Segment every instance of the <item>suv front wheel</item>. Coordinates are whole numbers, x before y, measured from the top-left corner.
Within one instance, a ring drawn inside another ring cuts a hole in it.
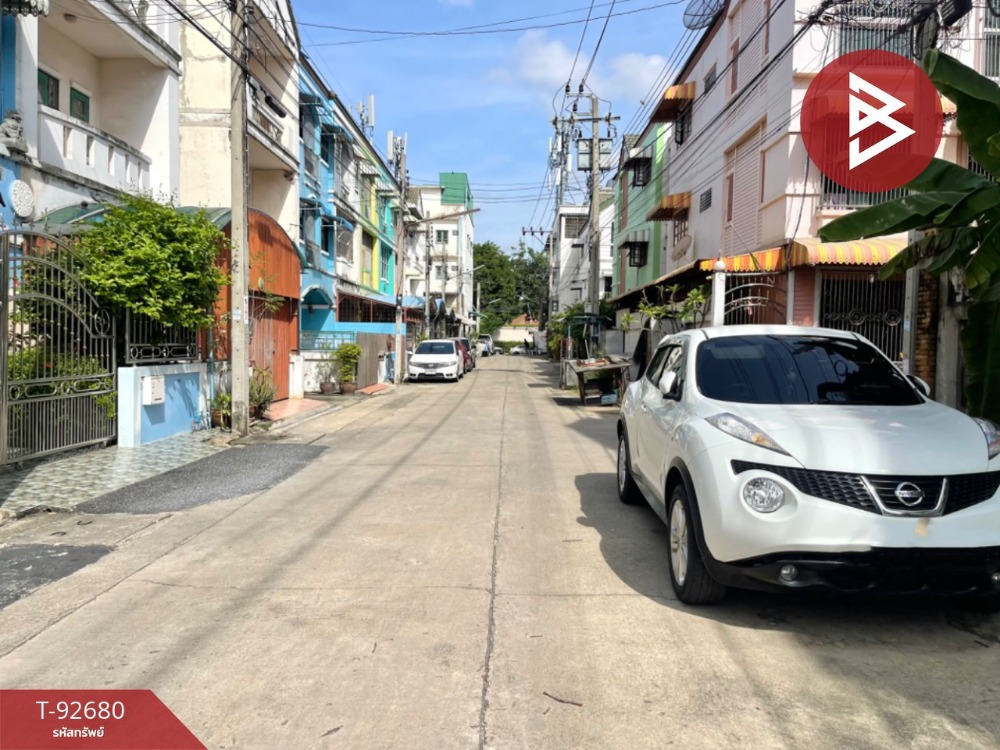
[[[687,493],[683,484],[678,484],[670,495],[668,521],[670,546],[669,555],[669,565],[672,586],[679,600],[686,604],[696,605],[717,603],[725,597],[727,588],[712,578],[705,565],[699,545]]]

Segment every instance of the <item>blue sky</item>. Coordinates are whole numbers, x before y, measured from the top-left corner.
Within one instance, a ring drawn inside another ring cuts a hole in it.
[[[387,130],[407,134],[409,174],[414,183],[432,183],[442,171],[468,172],[479,213],[475,214],[476,242],[492,240],[506,251],[522,240],[521,227],[551,227],[553,205],[545,181],[554,97],[557,110],[563,102],[562,90],[572,72],[578,46],[582,45],[572,78],[574,93],[591,60],[611,4],[610,0],[595,0],[589,26],[585,27],[590,0],[352,0],[292,0],[303,47],[332,89],[352,107],[371,94],[375,96],[375,146],[384,154]],[[664,69],[677,67],[673,54],[684,30],[680,20],[686,1],[617,0],[587,80],[588,87],[605,101],[600,112],[619,115],[618,134],[642,130],[637,118],[654,85],[662,94]],[[405,36],[389,33],[366,33],[321,27],[332,26],[381,32],[438,32],[490,24],[489,33]],[[520,29],[507,33],[494,33],[511,26]],[[523,238],[539,248],[541,239]],[[581,112],[590,105],[581,101]]]

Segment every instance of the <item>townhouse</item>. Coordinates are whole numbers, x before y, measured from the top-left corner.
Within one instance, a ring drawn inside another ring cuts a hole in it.
[[[820,227],[843,213],[897,197],[899,193],[849,191],[826,177],[809,160],[801,136],[799,111],[810,81],[830,60],[852,51],[879,47],[910,57],[912,35],[899,31],[911,12],[906,4],[841,3],[817,19],[807,20],[818,4],[802,1],[745,0],[726,3],[705,30],[674,81],[655,102],[643,132],[626,137],[616,181],[619,231],[615,272],[615,300],[621,313],[636,309],[642,296],[657,298],[668,284],[680,283],[687,288],[715,285],[718,323],[764,322],[818,325],[855,331],[869,337],[885,354],[934,385],[940,368],[954,370],[959,360],[955,335],[937,350],[937,319],[955,315],[939,309],[939,297],[955,298],[955,288],[938,289],[939,280],[916,272],[882,281],[878,269],[909,243],[906,234],[849,243],[822,243],[816,238]],[[985,8],[978,8],[941,34],[940,47],[991,76],[1000,75],[1000,26]],[[942,99],[945,127],[938,156],[973,167],[955,126],[952,104]],[[959,376],[943,374],[950,386],[938,390],[940,400],[956,403]]]

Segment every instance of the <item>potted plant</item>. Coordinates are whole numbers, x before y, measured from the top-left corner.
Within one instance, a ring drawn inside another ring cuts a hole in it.
[[[212,427],[220,427],[224,429],[229,429],[231,418],[231,396],[230,392],[223,390],[219,390],[214,395],[211,404],[210,414],[211,413]]]
[[[255,367],[249,383],[249,401],[251,417],[259,419],[263,418],[277,394],[277,389],[274,383],[269,370]]]
[[[318,364],[317,370],[320,392],[324,394],[333,394],[336,390],[336,385],[334,376],[337,368],[335,353],[328,346],[324,346],[324,353]]]
[[[348,394],[354,393],[356,389],[356,369],[363,350],[357,343],[342,343],[335,349],[335,355],[338,362],[338,377],[341,393]]]

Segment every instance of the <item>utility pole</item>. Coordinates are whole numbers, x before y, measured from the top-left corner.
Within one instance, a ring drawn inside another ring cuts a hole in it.
[[[231,118],[231,326],[230,346],[231,392],[231,411],[232,429],[235,434],[243,436],[249,432],[249,382],[248,287],[249,265],[247,215],[248,181],[247,148],[247,84],[246,77],[248,45],[246,37],[246,0],[234,0],[231,21],[232,43],[234,61],[232,69],[233,90]]]
[[[477,311],[476,324],[476,334],[478,338],[480,331],[480,323],[482,315],[481,303],[481,282],[476,282],[476,302],[475,306]]]
[[[591,142],[591,192],[590,221],[591,225],[590,238],[590,268],[588,278],[588,312],[597,315],[600,310],[599,292],[600,254],[600,176],[599,99],[593,92],[590,97],[592,137]]]
[[[425,250],[425,283],[424,306],[424,319],[423,332],[426,337],[430,338],[430,322],[431,274],[431,238],[433,230],[432,225],[428,224],[426,233]]]
[[[400,187],[400,206],[396,213],[394,222],[396,291],[394,384],[398,385],[402,383],[404,366],[406,366],[406,358],[403,342],[403,291],[402,287],[403,271],[403,255],[402,250],[406,225],[404,215],[407,205],[406,138],[393,138],[391,132],[389,136],[396,174]]]

